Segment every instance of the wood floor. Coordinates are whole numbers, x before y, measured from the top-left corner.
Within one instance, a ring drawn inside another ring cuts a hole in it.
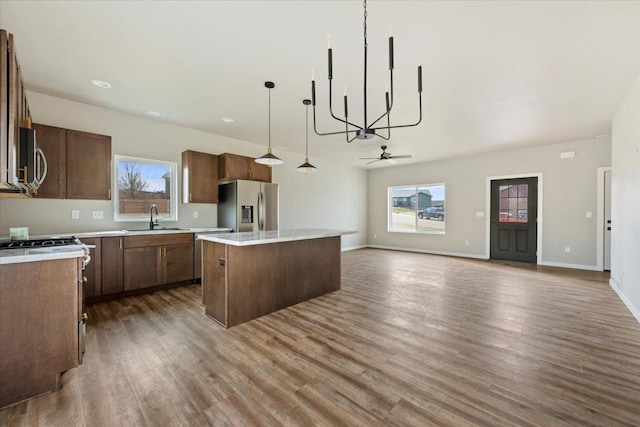
[[[341,290],[226,330],[203,315],[199,286],[195,285],[89,306],[88,346],[84,364],[64,375],[62,389],[0,411],[1,425],[136,425],[163,426],[194,425],[337,425],[360,426],[393,425],[420,426],[443,425],[554,425],[640,425],[640,326],[607,283],[607,274],[554,268],[522,267],[430,255],[366,249],[343,253]]]

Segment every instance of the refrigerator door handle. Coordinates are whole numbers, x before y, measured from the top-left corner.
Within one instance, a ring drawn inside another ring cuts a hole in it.
[[[263,232],[264,228],[264,197],[262,192],[258,192],[258,213],[257,211],[258,218],[258,230]]]

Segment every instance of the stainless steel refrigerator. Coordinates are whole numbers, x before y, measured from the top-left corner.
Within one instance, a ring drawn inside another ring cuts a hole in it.
[[[279,193],[278,184],[267,183],[255,181],[238,180],[228,183],[219,185],[218,204],[218,227],[231,228],[233,232],[277,230],[279,221],[278,215]]]

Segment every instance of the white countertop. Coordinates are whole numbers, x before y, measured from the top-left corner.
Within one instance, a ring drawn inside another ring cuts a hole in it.
[[[228,232],[232,230],[229,228],[219,228],[215,227],[203,228],[191,228],[169,229],[164,229],[161,227],[152,231],[144,228],[132,230],[95,231],[83,232],[61,232],[47,234],[30,236],[30,239],[45,238],[55,238],[75,236],[79,238],[115,237],[120,236],[138,235],[153,234],[153,235],[162,234],[191,233]],[[6,236],[0,240],[9,240],[8,236]]]
[[[322,229],[296,229],[294,230],[280,230],[251,232],[229,233],[217,235],[201,235],[196,233],[196,238],[209,241],[236,246],[244,246],[285,242],[289,241],[304,240],[333,237],[357,233],[356,231],[346,230]]]
[[[0,265],[7,264],[69,258],[80,257],[84,256],[83,250],[76,245],[66,245],[68,246],[40,247],[24,249],[10,249],[0,250]],[[100,231],[73,233],[74,232],[54,233],[43,235],[30,236],[31,239],[44,238],[55,238],[75,236],[81,239],[86,238],[109,237],[125,236],[170,234],[183,233],[225,233],[230,231],[230,228],[221,228],[213,227],[211,228],[186,228],[177,230],[157,229],[152,231],[143,229],[132,231],[121,230],[113,231]]]
[[[44,247],[22,249],[10,249],[0,250],[0,265],[27,262],[41,261],[59,259],[83,257],[85,254],[81,246],[75,245],[66,245],[68,246]]]

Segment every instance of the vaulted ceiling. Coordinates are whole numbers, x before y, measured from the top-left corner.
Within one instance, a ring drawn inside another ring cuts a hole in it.
[[[318,104],[316,112],[320,131],[343,130],[343,126],[329,119],[326,38],[330,35],[333,47],[335,113],[342,116],[342,87],[348,87],[350,119],[359,124],[363,121],[363,9],[361,1],[14,1],[0,0],[0,26],[14,34],[27,89],[147,117],[145,111],[159,111],[159,120],[259,144],[267,145],[267,79],[277,83],[272,92],[272,143],[275,155],[285,147],[291,152],[304,153],[305,109],[302,100],[310,97],[311,70],[316,72]],[[344,137],[310,136],[310,154],[364,167],[358,158],[378,155],[383,141],[393,154],[413,154],[413,158],[398,163],[418,162],[519,146],[580,140],[610,133],[612,115],[640,71],[640,1],[609,1],[459,2],[415,1],[369,1],[367,27],[369,49],[368,104],[370,118],[384,112],[384,91],[388,78],[388,28],[392,23],[395,43],[395,99],[391,124],[413,123],[418,117],[416,66],[420,57],[423,65],[423,122],[417,127],[394,130],[389,141],[380,140],[345,142]],[[103,90],[89,83],[93,79],[109,81],[113,88]],[[233,123],[222,122],[223,116],[235,119]],[[367,167],[385,166],[385,161]]]

